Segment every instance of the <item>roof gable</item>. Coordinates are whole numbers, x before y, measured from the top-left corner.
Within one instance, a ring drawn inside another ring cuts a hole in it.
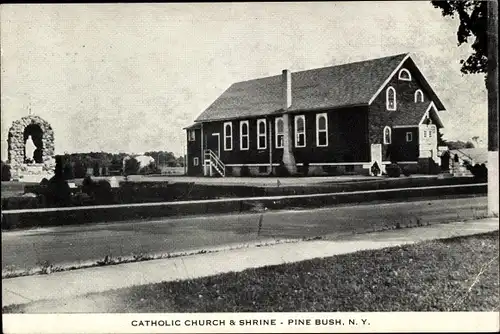
[[[341,107],[359,105],[367,105],[379,94],[385,83],[393,76],[404,61],[409,58],[408,54],[399,54],[399,55],[321,68],[291,73],[292,89],[292,105],[288,110],[293,111]],[[196,122],[239,118],[258,117],[282,111],[283,105],[281,75],[240,82],[233,84],[203,112],[198,116]]]
[[[400,62],[398,66],[394,68],[393,72],[388,76],[382,85],[378,89],[374,95],[370,98],[369,104],[371,104],[380,94],[384,92],[390,82],[397,78],[398,78],[400,70],[404,68],[411,73],[411,80],[416,80],[420,85],[422,89],[430,98],[430,100],[434,102],[436,107],[440,110],[444,110],[445,108],[443,104],[434,91],[423,74],[415,63],[408,54],[407,57]]]

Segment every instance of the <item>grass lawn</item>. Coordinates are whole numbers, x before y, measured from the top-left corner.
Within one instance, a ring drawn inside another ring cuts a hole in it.
[[[20,196],[24,193],[24,189],[25,185],[30,184],[32,183],[17,182],[11,181],[2,181],[1,184],[1,198],[5,198],[12,197]]]
[[[348,312],[355,311],[373,312],[380,311],[499,311],[499,232],[492,233],[434,241],[400,247],[362,252],[277,266],[273,266],[181,282],[162,283],[112,291],[105,293],[85,296],[79,299],[91,300],[96,312],[234,312],[257,311],[261,312],[332,311]],[[3,308],[3,312],[31,312],[32,307],[28,306],[11,306]],[[39,313],[47,310],[39,303]],[[79,312],[76,308],[67,312]]]

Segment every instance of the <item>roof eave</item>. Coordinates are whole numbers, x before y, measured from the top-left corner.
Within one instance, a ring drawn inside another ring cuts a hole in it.
[[[344,109],[348,108],[361,107],[367,107],[370,105],[367,103],[357,103],[355,104],[344,105],[338,106],[329,106],[313,108],[302,108],[292,109],[294,108],[286,109],[279,109],[265,114],[257,115],[238,116],[221,118],[209,118],[203,119],[197,118],[194,123],[199,123],[220,121],[224,121],[242,119],[265,117],[287,114],[294,114],[304,112],[308,112],[323,111]]]

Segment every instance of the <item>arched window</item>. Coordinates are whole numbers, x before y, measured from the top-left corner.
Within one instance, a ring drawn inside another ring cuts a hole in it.
[[[396,97],[396,93],[395,89],[391,86],[387,88],[386,93],[386,106],[387,110],[392,111],[396,110],[396,102],[397,104]]]
[[[282,117],[275,119],[275,144],[276,148],[283,148],[284,146],[284,121]]]
[[[386,144],[391,144],[392,140],[392,137],[391,128],[388,126],[387,125],[384,129],[383,134],[383,143]]]
[[[316,142],[318,147],[324,147],[328,146],[328,127],[327,116],[326,112],[321,114],[317,114],[316,117]]]
[[[259,119],[257,122],[257,148],[260,149],[266,149],[267,145],[267,137],[266,120],[264,119]]]
[[[232,141],[233,143],[232,136],[232,122],[228,122],[224,123],[224,150],[227,151],[233,150],[232,149]]]
[[[304,115],[298,115],[300,116],[295,116],[295,147],[305,147],[306,145],[305,119]]]
[[[405,70],[404,68],[399,71],[399,75],[398,76],[399,80],[406,81],[411,81],[411,76],[410,72],[406,69]]]
[[[415,91],[414,97],[414,101],[415,103],[420,102],[424,102],[424,97],[423,92],[419,89]]]
[[[240,150],[248,150],[249,148],[249,122],[247,121],[240,121]]]

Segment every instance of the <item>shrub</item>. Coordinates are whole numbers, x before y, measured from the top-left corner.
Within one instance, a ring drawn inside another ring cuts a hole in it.
[[[1,181],[10,181],[11,177],[11,170],[10,165],[7,164],[2,161],[1,164]]]
[[[124,171],[124,175],[135,175],[139,172],[140,164],[135,158],[130,158],[125,161]]]
[[[397,163],[392,163],[386,166],[386,174],[390,177],[399,177],[401,174],[401,169]]]
[[[112,202],[113,198],[113,194],[111,184],[106,180],[100,180],[96,182],[89,175],[83,180],[82,187],[82,193],[85,194],[99,204],[104,204]]]
[[[411,175],[411,171],[409,167],[407,166],[405,166],[402,171],[403,175],[407,177],[409,177]]]
[[[74,173],[72,165],[68,162],[64,165],[63,172],[64,179],[68,180],[69,179],[73,179],[74,177]]]
[[[59,180],[59,179],[63,179],[63,157],[61,156],[56,156],[55,161],[56,159],[55,169],[54,171],[55,173],[54,179],[55,178]],[[52,180],[53,179],[49,180],[52,181]]]
[[[73,173],[75,178],[85,178],[86,176],[86,169],[84,165],[79,161],[76,161],[73,166]]]
[[[329,165],[331,166],[323,166],[322,168],[324,172],[328,175],[335,176],[335,175],[339,175],[339,171],[337,167],[338,166],[333,166]]]
[[[303,176],[307,176],[309,172],[309,162],[304,162],[302,168],[302,174]]]
[[[285,177],[290,176],[290,173],[282,161],[279,165],[276,169],[276,176],[281,177]]]
[[[47,178],[43,178],[40,182],[40,185],[43,187],[41,188],[45,187],[48,187],[49,183],[49,180]]]
[[[248,177],[251,176],[250,171],[248,166],[244,165],[241,167],[240,176],[244,177]]]
[[[48,206],[57,206],[55,207],[64,206],[68,206],[71,202],[71,190],[66,180],[61,177],[55,176],[49,180],[47,188],[45,194],[46,201]]]
[[[477,180],[481,180],[483,181],[487,180],[488,176],[488,171],[486,165],[484,164],[478,165],[480,164],[474,164],[476,165],[472,166],[470,164],[466,166],[473,175]]]
[[[100,167],[98,162],[95,162],[93,166],[93,176],[100,176]]]
[[[86,176],[83,181],[82,184],[82,192],[87,194],[90,195],[92,194],[94,185],[94,182],[90,176]]]
[[[156,163],[152,161],[146,166],[142,168],[141,167],[140,174],[146,175],[151,174],[161,174],[161,170],[157,165]]]
[[[95,200],[100,204],[108,203],[112,202],[113,198],[112,188],[111,187],[110,183],[106,180],[99,180],[99,181],[93,184],[93,192],[92,194]]]
[[[7,198],[3,198],[2,201],[2,209],[6,210],[7,209],[25,209],[38,208],[41,206],[39,201],[38,198],[32,197],[11,197]]]
[[[380,167],[379,167],[377,162],[374,162],[374,163],[371,168],[371,171],[374,176],[378,176],[380,173],[381,172]]]

